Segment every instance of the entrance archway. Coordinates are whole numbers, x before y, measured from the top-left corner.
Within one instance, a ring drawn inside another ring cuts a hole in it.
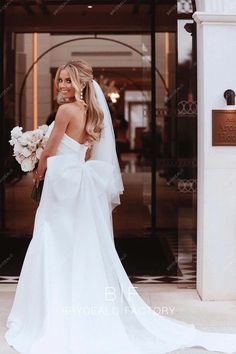
[[[94,37],[90,37],[76,38],[65,41],[62,42],[55,45],[48,49],[39,56],[36,61],[32,63],[32,64],[25,75],[20,88],[19,95],[19,123],[21,126],[22,122],[22,97],[26,82],[28,77],[36,64],[46,55],[53,50],[65,44],[67,44],[71,42],[89,40],[102,40],[116,43],[126,47],[130,49],[135,52],[142,57],[144,57],[143,53],[131,46],[126,43],[113,39],[105,37],[100,37],[96,35]],[[156,73],[160,78],[166,93],[167,99],[169,95],[169,90],[163,76],[160,72],[157,67],[155,67],[155,71]],[[150,64],[151,67],[151,61],[150,59],[146,57],[146,59]]]

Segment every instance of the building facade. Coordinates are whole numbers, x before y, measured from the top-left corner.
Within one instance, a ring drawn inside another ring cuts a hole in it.
[[[1,22],[1,123],[1,202],[1,241],[4,247],[2,257],[6,261],[0,271],[0,282],[16,282],[25,249],[32,235],[34,216],[37,206],[30,198],[32,183],[30,175],[23,174],[14,159],[8,142],[10,130],[16,125],[22,126],[26,131],[51,120],[57,108],[55,104],[54,77],[58,66],[71,59],[81,57],[90,62],[94,70],[94,75],[106,94],[113,120],[119,158],[125,189],[121,204],[113,214],[116,245],[124,266],[134,283],[175,283],[182,287],[196,287],[202,300],[231,300],[236,298],[236,267],[235,211],[234,174],[235,146],[212,146],[212,110],[233,109],[232,105],[227,107],[224,92],[228,89],[234,90],[235,20],[236,8],[231,1],[223,0],[207,0],[203,1],[175,0],[142,2],[133,0],[118,4],[114,1],[97,1],[95,6],[85,1],[74,1],[66,2],[45,0],[38,5],[32,2],[6,1],[0,10]],[[20,246],[22,253],[17,252]]]
[[[197,11],[192,15],[197,24],[197,33],[198,43],[197,50],[198,72],[198,244],[197,289],[203,300],[231,300],[236,298],[236,263],[235,252],[236,248],[235,187],[235,162],[236,150],[234,146],[212,146],[212,110],[217,109],[223,110],[228,109],[235,109],[234,105],[226,107],[224,92],[228,89],[235,90],[235,75],[236,71],[234,57],[236,46],[235,16],[236,12],[236,5],[233,1],[221,0],[216,0],[197,1]]]

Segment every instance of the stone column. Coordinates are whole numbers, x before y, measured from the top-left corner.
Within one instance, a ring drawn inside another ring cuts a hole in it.
[[[236,300],[236,147],[212,147],[212,109],[226,109],[226,104],[223,94],[226,89],[232,89],[236,92],[236,1],[228,0],[196,0],[197,11],[192,15],[197,24],[198,98],[198,214],[197,279],[197,290],[202,300]]]

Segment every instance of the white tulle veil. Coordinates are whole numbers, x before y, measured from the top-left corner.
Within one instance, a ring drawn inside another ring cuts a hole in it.
[[[100,140],[94,143],[91,156],[91,159],[99,160],[104,161],[110,163],[114,166],[114,172],[112,184],[112,193],[109,197],[111,211],[118,205],[120,204],[120,194],[122,194],[124,190],[124,187],[121,174],[118,158],[117,159],[115,136],[112,121],[111,115],[103,92],[99,84],[93,79],[93,84],[98,102],[104,113],[104,128],[103,128]]]

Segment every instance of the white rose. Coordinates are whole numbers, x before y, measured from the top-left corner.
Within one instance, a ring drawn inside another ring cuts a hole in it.
[[[40,147],[36,150],[36,155],[37,159],[40,159],[40,157],[43,151],[43,149],[44,148]]]
[[[23,145],[23,146],[27,146],[28,142],[32,139],[30,139],[31,134],[30,132],[26,132],[24,133],[23,133],[21,137],[18,139],[19,143]]]
[[[45,135],[48,129],[48,125],[44,124],[40,126],[39,125],[38,129],[42,130]]]
[[[37,130],[34,130],[32,135],[31,142],[36,143],[34,144],[39,144],[42,139],[44,135],[43,131],[39,129],[35,129]]]
[[[25,157],[29,157],[31,155],[31,151],[26,147],[24,147],[21,152],[21,154]]]
[[[12,138],[16,138],[16,139],[21,136],[22,136],[22,127],[17,126],[11,130],[11,136]]]
[[[17,142],[16,142],[13,149],[14,153],[14,154],[19,153],[21,153],[23,149],[21,145]]]
[[[19,141],[15,138],[11,138],[13,139],[9,140],[10,145],[12,146],[18,142]]]
[[[34,169],[35,165],[35,164],[32,160],[31,158],[24,158],[24,159],[21,164],[21,167],[22,171],[27,172],[32,171]]]
[[[27,147],[31,152],[35,152],[37,148],[37,144],[33,143],[34,142],[29,142]]]
[[[24,157],[20,154],[16,154],[15,157],[16,160],[20,165],[24,159]]]
[[[34,134],[34,131],[25,131],[27,132],[23,133],[23,135],[24,133],[27,138],[28,142],[31,142],[33,138]]]

